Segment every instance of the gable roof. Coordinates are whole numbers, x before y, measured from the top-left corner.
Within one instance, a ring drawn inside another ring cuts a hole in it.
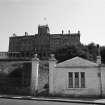
[[[98,65],[98,64],[88,60],[84,59],[80,57],[75,57],[69,60],[67,60],[63,62],[57,64],[56,67],[97,67]]]

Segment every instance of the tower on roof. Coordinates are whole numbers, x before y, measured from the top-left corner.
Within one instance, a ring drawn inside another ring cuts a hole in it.
[[[49,33],[49,29],[48,25],[42,25],[40,26],[39,24],[38,28],[38,32],[39,36],[41,34],[48,34]]]

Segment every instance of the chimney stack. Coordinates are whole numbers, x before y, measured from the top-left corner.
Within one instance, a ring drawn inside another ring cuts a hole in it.
[[[70,34],[70,30],[68,30],[68,34]]]
[[[62,34],[64,34],[64,30],[62,30]]]
[[[25,36],[28,36],[28,32],[25,32]]]
[[[15,35],[17,34],[13,33],[13,37],[17,36]]]

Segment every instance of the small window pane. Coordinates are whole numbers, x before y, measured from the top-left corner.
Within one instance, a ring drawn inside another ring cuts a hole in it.
[[[85,73],[83,72],[81,72],[81,88],[85,88]]]
[[[79,88],[79,72],[75,72],[75,88]]]
[[[73,73],[71,72],[69,72],[68,77],[69,81],[68,86],[69,88],[73,88]]]

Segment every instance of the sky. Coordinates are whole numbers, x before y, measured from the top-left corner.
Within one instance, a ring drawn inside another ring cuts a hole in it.
[[[8,51],[9,41],[9,37],[13,35],[13,33],[16,33],[17,36],[21,36],[24,35],[25,32],[28,32],[29,35],[37,34],[38,30],[38,25],[43,25],[48,24],[48,25],[50,29],[50,33],[61,33],[62,30],[64,30],[64,33],[68,33],[68,31],[69,29],[71,33],[77,33],[78,31],[79,30],[81,34],[81,43],[85,44],[85,45],[90,43],[93,42],[104,46],[105,44],[105,38],[104,40],[105,34],[105,0],[0,0],[0,51]]]

